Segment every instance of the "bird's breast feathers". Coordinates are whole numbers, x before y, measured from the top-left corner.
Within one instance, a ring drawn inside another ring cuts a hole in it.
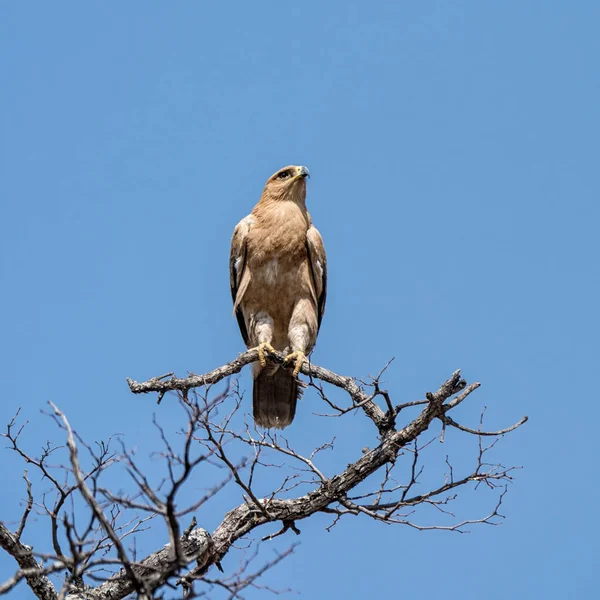
[[[248,238],[248,253],[251,261],[263,266],[269,277],[276,278],[282,271],[283,267],[289,268],[306,257],[306,236],[308,227],[307,219],[297,207],[291,203],[286,203],[282,206],[277,206],[261,211],[257,211],[256,218]],[[251,259],[256,258],[256,262]]]

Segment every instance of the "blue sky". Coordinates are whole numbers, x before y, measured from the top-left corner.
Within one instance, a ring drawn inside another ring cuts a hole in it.
[[[127,444],[147,454],[152,448],[152,412],[172,431],[183,425],[179,409],[129,394],[124,378],[143,379],[166,372],[204,372],[235,357],[244,347],[231,311],[227,270],[230,236],[237,221],[252,209],[268,176],[287,163],[310,167],[308,207],[325,240],[329,262],[329,297],[314,361],[341,373],[362,376],[376,372],[395,355],[386,383],[397,402],[420,398],[460,366],[468,381],[480,380],[484,386],[459,411],[463,423],[475,427],[484,404],[489,427],[505,427],[527,413],[531,421],[497,445],[495,456],[506,464],[523,466],[505,501],[503,526],[474,528],[471,534],[427,533],[350,518],[326,533],[324,517],[304,522],[296,553],[268,576],[269,585],[294,588],[305,598],[412,596],[458,598],[592,598],[598,561],[597,392],[600,281],[598,273],[600,94],[600,6],[594,2],[330,2],[293,3],[101,2],[3,3],[0,9],[0,157],[2,333],[0,423],[7,423],[19,406],[30,423],[23,440],[33,453],[46,439],[60,440],[60,434],[40,411],[50,399],[63,409],[78,432],[94,441],[121,431]],[[357,457],[351,441],[367,446],[375,443],[372,425],[360,415],[333,422],[313,415],[325,410],[314,395],[306,394],[288,436],[308,449],[337,436],[341,465]],[[2,449],[1,520],[16,520],[23,492],[21,461]],[[472,441],[451,431],[441,450],[466,466],[474,458]],[[488,496],[464,490],[457,501],[458,514],[479,517],[490,507]],[[240,498],[234,488],[197,518],[210,529]],[[26,542],[45,548],[47,531],[40,522],[26,529]],[[139,542],[150,551],[166,543],[159,529]],[[13,563],[0,555],[0,572],[7,577]],[[23,586],[9,597],[30,598]],[[236,568],[239,554],[224,566]]]

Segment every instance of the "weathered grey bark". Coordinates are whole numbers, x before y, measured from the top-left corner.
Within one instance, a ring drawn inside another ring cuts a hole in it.
[[[375,394],[369,396],[356,383],[353,378],[341,376],[306,360],[301,369],[302,373],[344,389],[351,397],[356,407],[360,407],[374,423],[382,435],[380,444],[353,463],[342,473],[325,482],[313,492],[293,500],[263,499],[258,507],[252,503],[245,503],[230,511],[212,535],[213,546],[202,567],[192,571],[186,578],[191,580],[206,569],[207,565],[217,562],[225,555],[234,542],[252,530],[271,521],[281,521],[285,527],[325,509],[330,505],[344,500],[350,491],[385,464],[393,461],[404,447],[412,442],[427,429],[436,418],[446,422],[445,412],[459,404],[473,391],[479,387],[478,383],[468,386],[457,371],[434,393],[427,394],[426,407],[418,417],[398,431],[394,430],[395,411],[385,413],[373,400]],[[204,375],[191,375],[187,378],[177,378],[170,375],[140,383],[128,379],[132,393],[158,392],[160,400],[166,391],[174,390],[185,391],[208,384],[212,384],[227,376],[239,372],[243,366],[257,360],[258,352],[254,348],[242,354],[235,360]],[[272,353],[268,356],[274,361],[283,364],[284,354]],[[501,432],[512,431],[527,421],[525,416],[521,421]],[[410,506],[415,504],[416,498],[409,498],[399,505]],[[463,392],[445,407],[445,401],[459,392]],[[499,432],[475,432],[497,436]],[[447,424],[454,426],[458,424],[448,418]]]
[[[379,433],[379,443],[374,449],[367,450],[343,471],[327,480],[310,460],[295,454],[289,447],[280,450],[302,461],[312,469],[316,482],[313,490],[294,499],[257,498],[248,484],[241,481],[236,467],[227,459],[219,442],[211,432],[213,427],[231,439],[241,439],[238,434],[227,429],[227,425],[214,425],[207,420],[198,422],[207,430],[205,441],[214,445],[214,456],[221,459],[231,471],[233,478],[245,491],[245,502],[227,513],[212,535],[195,525],[179,538],[178,526],[170,528],[172,542],[139,562],[130,561],[111,523],[101,514],[102,510],[89,489],[80,469],[74,435],[65,416],[55,407],[55,413],[68,433],[68,444],[73,472],[80,492],[116,549],[121,571],[97,587],[71,590],[61,596],[69,600],[119,600],[136,591],[140,597],[151,597],[152,592],[189,564],[195,562],[194,568],[178,580],[185,587],[206,574],[210,567],[219,564],[235,542],[253,530],[271,522],[282,522],[281,534],[289,529],[299,534],[295,523],[322,511],[339,516],[343,514],[364,514],[377,520],[413,525],[405,520],[393,518],[395,511],[434,499],[449,490],[469,482],[507,480],[509,469],[482,471],[481,450],[479,464],[473,473],[459,480],[451,480],[437,489],[420,495],[408,496],[407,492],[416,480],[415,475],[398,501],[387,503],[362,503],[349,495],[353,489],[385,465],[393,465],[400,452],[411,444],[438,419],[446,426],[477,435],[499,435],[511,431],[525,422],[527,416],[511,427],[497,432],[485,432],[464,427],[446,415],[480,385],[476,383],[468,386],[457,371],[433,393],[427,393],[425,399],[394,406],[385,390],[380,390],[378,377],[373,380],[373,393],[369,394],[352,378],[342,376],[305,361],[301,370],[313,382],[318,379],[345,390],[352,400],[352,407],[343,409],[337,407],[324,398],[340,415],[352,409],[362,410],[373,422]],[[245,365],[257,360],[257,350],[249,350],[231,362],[206,374],[177,378],[170,374],[140,383],[128,379],[132,393],[158,392],[160,402],[165,392],[172,390],[182,393],[186,405],[199,409],[187,400],[189,390],[217,382],[241,370]],[[0,523],[0,546],[15,558],[20,568],[15,578],[24,578],[40,600],[58,600],[60,594],[46,575],[62,566],[42,567],[19,538]],[[406,408],[423,405],[419,415],[403,427],[396,427],[397,416]],[[468,521],[446,529],[456,529],[467,523],[489,522],[497,514],[498,505],[493,513],[483,519]],[[263,440],[245,439],[250,445],[274,447]],[[269,360],[282,364],[284,356],[278,353],[269,355]],[[187,447],[194,438],[194,426],[187,432]],[[383,410],[375,401],[378,396],[384,400],[387,410]],[[162,509],[157,514],[168,515],[164,504],[158,503]],[[9,590],[16,583],[14,579],[3,586]],[[180,478],[174,489],[182,483]]]
[[[188,378],[177,378],[171,373],[151,379],[141,383],[128,379],[127,381],[131,391],[136,394],[158,392],[158,402],[160,402],[167,391],[179,391],[183,392],[199,387],[216,383],[227,377],[240,372],[243,367],[258,360],[258,349],[251,349],[239,355],[239,356],[231,362],[203,375],[190,374]],[[306,358],[299,372],[313,378],[318,379],[342,389],[349,394],[355,406],[359,405],[380,430],[388,424],[385,413],[372,401],[373,397],[368,395],[358,386],[353,378],[339,375],[322,367],[313,364]],[[268,356],[270,360],[279,364],[284,365],[285,353],[269,353]]]
[[[173,572],[175,566],[173,560],[173,551],[170,544],[159,551],[152,554],[137,565],[131,565],[138,578],[143,578],[148,588],[152,589],[165,580],[167,575]],[[119,600],[134,592],[135,588],[133,581],[128,577],[126,571],[123,569],[97,588],[91,588],[84,591],[70,594],[66,596],[66,600]],[[207,531],[201,528],[196,528],[181,539],[181,544],[185,565],[195,560],[202,561],[204,557],[210,555],[211,539]]]
[[[29,586],[36,596],[41,600],[57,600],[58,596],[54,586],[42,570],[33,556],[30,548],[24,544],[0,522],[0,546],[15,559],[21,570],[25,573],[25,578]]]
[[[14,535],[0,522],[0,546],[15,558],[30,588],[40,600],[58,600],[59,593],[45,573],[45,569],[36,561],[28,547],[15,539]],[[149,590],[154,588],[178,567],[173,560],[173,551],[169,543],[162,549],[150,555],[138,564],[130,564],[137,577],[143,578]],[[99,586],[65,594],[65,600],[120,600],[135,591],[134,583],[123,569]],[[206,557],[211,555],[212,542],[209,533],[201,528],[196,528],[181,538],[181,546],[185,564],[189,564],[196,559],[200,565]],[[64,570],[65,564],[51,567],[53,571]]]

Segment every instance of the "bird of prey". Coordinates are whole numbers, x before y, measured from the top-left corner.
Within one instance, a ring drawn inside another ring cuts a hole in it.
[[[313,225],[306,207],[306,181],[310,174],[305,166],[289,166],[279,170],[268,179],[259,201],[250,214],[239,222],[233,233],[230,257],[230,282],[234,309],[244,342],[248,348],[258,347],[259,361],[253,364],[253,413],[256,424],[265,427],[284,428],[293,421],[299,391],[297,377],[305,358],[314,347],[325,307],[327,279],[326,255],[321,235]],[[286,352],[286,364],[294,363],[294,370],[265,362],[265,352]]]

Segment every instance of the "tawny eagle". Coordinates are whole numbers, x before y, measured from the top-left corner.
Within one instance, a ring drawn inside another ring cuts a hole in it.
[[[230,280],[234,309],[244,342],[248,348],[258,347],[259,361],[253,364],[253,413],[256,424],[265,427],[284,428],[292,422],[295,414],[298,391],[297,377],[304,360],[314,347],[325,307],[327,279],[326,255],[321,235],[313,225],[306,207],[306,181],[310,174],[305,166],[288,166],[278,171],[268,179],[259,201],[250,214],[239,222],[233,233],[230,257]],[[286,362],[294,364],[294,370],[266,363],[265,352],[278,350],[287,353]]]

